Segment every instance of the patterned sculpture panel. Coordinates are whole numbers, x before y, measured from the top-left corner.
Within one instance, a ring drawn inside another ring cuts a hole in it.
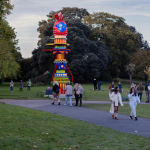
[[[65,58],[65,54],[69,54],[67,53],[72,50],[70,50],[66,48],[69,44],[66,43],[67,38],[67,26],[65,21],[63,21],[64,15],[63,16],[61,12],[57,14],[55,14],[56,21],[57,20],[54,25],[53,30],[54,38],[51,39],[54,39],[54,43],[45,44],[48,45],[52,45],[55,47],[52,49],[46,49],[41,51],[52,51],[54,55],[55,54],[56,54],[56,58],[54,62],[54,69],[55,67],[52,77],[52,82],[57,81],[59,83],[60,87],[60,94],[65,94],[65,93],[64,89],[66,85],[66,83],[70,82],[69,77],[67,75],[66,71],[67,69],[72,78],[72,84],[73,82],[73,78],[72,74],[67,66],[67,62]]]

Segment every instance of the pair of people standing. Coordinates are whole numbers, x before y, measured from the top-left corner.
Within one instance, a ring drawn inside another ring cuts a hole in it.
[[[71,85],[69,84],[71,83],[67,83],[65,89],[66,93],[66,97],[65,104],[63,105],[67,105],[68,98],[70,101],[70,107],[72,107],[72,101],[73,89]],[[52,90],[54,91],[54,97],[52,105],[54,105],[55,101],[57,100],[58,101],[58,105],[60,105],[59,93],[59,89],[60,89],[59,85],[57,81],[54,81],[53,88]]]
[[[76,83],[74,87],[75,95],[74,93],[76,101],[76,105],[74,106],[78,106],[78,103],[80,99],[80,108],[82,105],[82,97],[83,89],[81,85],[81,84]]]

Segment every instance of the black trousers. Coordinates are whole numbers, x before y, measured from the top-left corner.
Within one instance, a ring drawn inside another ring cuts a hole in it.
[[[98,89],[97,88],[97,85],[94,85],[94,90]]]
[[[76,105],[77,107],[78,105],[79,100],[80,102],[80,108],[82,105],[82,94],[78,95],[77,94]]]

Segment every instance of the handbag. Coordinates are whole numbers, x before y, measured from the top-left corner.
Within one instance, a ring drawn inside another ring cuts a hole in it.
[[[80,91],[78,89],[76,92],[77,95],[80,95]]]
[[[114,112],[114,104],[112,102],[110,109],[110,113],[113,114]]]

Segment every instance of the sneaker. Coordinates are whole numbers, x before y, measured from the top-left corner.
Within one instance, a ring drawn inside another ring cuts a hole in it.
[[[133,117],[131,116],[128,118],[133,120]]]
[[[54,101],[53,103],[50,104],[54,105]]]
[[[117,120],[119,120],[119,118],[117,117],[114,118]]]
[[[60,102],[57,104],[60,105]]]
[[[135,119],[136,122],[138,120],[136,116]]]
[[[64,104],[65,106],[67,105],[65,104]]]

